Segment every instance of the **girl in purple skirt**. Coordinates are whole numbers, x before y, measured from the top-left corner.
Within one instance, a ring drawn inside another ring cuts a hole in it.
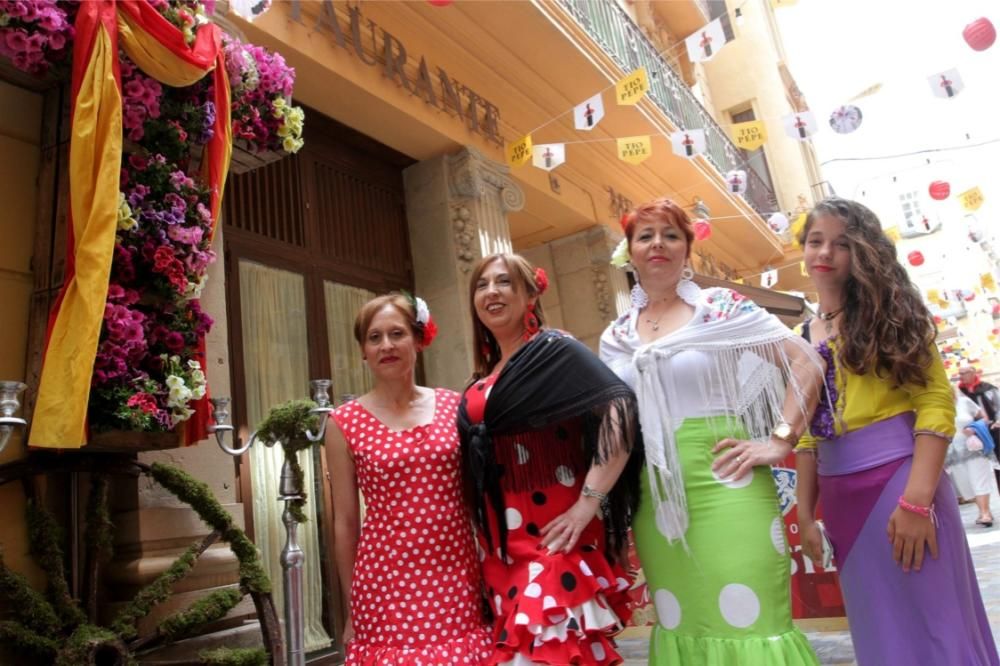
[[[819,316],[805,323],[802,333],[827,361],[826,396],[814,415],[810,431],[797,446],[799,520],[805,553],[818,562],[821,558],[822,536],[814,518],[817,499],[822,496],[824,520],[839,573],[858,666],[996,666],[1000,663],[980,594],[954,491],[942,472],[945,454],[954,432],[955,409],[952,391],[935,344],[936,327],[919,293],[896,258],[895,248],[873,212],[854,201],[832,198],[820,202],[810,213],[798,240],[804,248],[804,264],[819,293]]]

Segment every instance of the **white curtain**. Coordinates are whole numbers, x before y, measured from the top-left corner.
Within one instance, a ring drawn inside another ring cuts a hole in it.
[[[308,348],[304,277],[299,274],[241,260],[239,266],[240,300],[246,383],[247,421],[250,428],[255,428],[270,408],[289,400],[309,398]],[[249,453],[251,462],[255,540],[272,581],[274,600],[281,617],[283,605],[282,572],[279,555],[285,544],[285,528],[281,521],[283,505],[277,498],[283,455],[281,446],[267,447],[258,442]],[[324,627],[322,619],[323,586],[321,572],[321,553],[316,506],[320,499],[310,492],[305,508],[307,522],[298,528],[299,542],[304,553],[303,588],[306,651],[328,648],[331,640]],[[304,488],[314,488],[313,456],[308,451],[298,454],[305,473]]]
[[[376,296],[375,292],[326,281],[324,285],[324,293],[329,350],[331,362],[333,387],[335,404],[340,404],[348,394],[357,398],[371,390],[372,380],[367,367],[361,359],[361,352],[353,333],[354,322],[357,314],[364,304]]]

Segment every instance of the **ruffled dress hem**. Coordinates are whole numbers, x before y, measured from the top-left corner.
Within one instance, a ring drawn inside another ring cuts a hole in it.
[[[361,644],[356,641],[351,641],[348,646],[345,666],[417,666],[478,665],[487,663],[494,651],[491,633],[486,627],[467,633],[464,637],[445,642],[410,648],[377,644]]]
[[[807,639],[800,630],[794,628],[782,634],[773,636],[721,638],[685,635],[655,625],[650,643],[650,663],[665,664],[766,664],[770,666],[818,666],[819,662]]]

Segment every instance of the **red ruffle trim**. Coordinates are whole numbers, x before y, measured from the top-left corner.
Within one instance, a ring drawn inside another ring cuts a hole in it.
[[[498,620],[494,638],[498,644],[491,664],[530,664],[610,666],[623,662],[609,638],[622,630],[631,615],[627,594],[631,581],[620,567],[612,566],[600,551],[582,552],[576,551],[569,554],[544,555],[529,565],[527,584],[518,591],[512,600],[502,599],[504,612]]]
[[[469,633],[462,638],[442,643],[413,648],[408,648],[378,644],[361,644],[354,640],[348,644],[345,666],[424,666],[469,665],[477,666],[488,662],[494,650],[489,630],[485,627]]]

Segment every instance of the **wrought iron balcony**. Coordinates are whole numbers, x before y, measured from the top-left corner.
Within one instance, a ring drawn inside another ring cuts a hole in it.
[[[736,147],[725,132],[701,104],[690,89],[642,32],[640,28],[614,0],[556,0],[559,4],[619,66],[625,74],[643,66],[650,75],[648,96],[654,103],[680,129],[705,129],[707,148],[706,157],[721,174],[733,169],[746,170],[748,180],[745,197],[750,206],[760,214],[767,215],[777,210],[777,201],[773,191],[745,162],[744,153]]]

